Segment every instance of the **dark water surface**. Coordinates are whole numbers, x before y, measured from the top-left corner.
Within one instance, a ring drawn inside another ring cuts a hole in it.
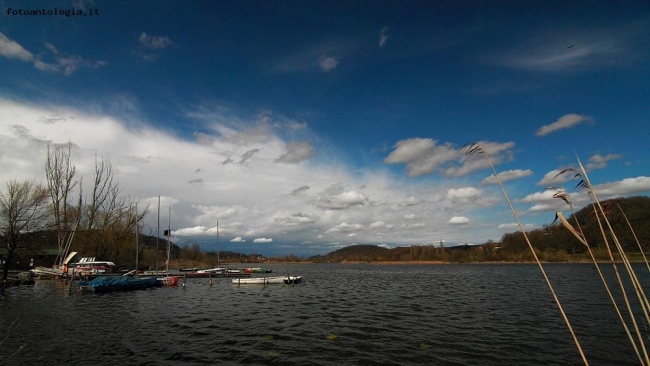
[[[184,287],[101,294],[69,292],[67,284],[57,281],[38,281],[35,286],[8,288],[0,294],[0,365],[303,365],[580,365],[582,361],[537,266],[520,264],[482,265],[373,265],[300,264],[274,266],[274,274],[302,275],[307,282],[301,285],[235,286],[227,279],[216,279],[211,287],[206,279],[190,279]],[[593,266],[565,264],[546,267],[591,365],[633,365],[639,363],[628,341]],[[646,267],[637,267],[642,283],[647,284],[649,276]]]

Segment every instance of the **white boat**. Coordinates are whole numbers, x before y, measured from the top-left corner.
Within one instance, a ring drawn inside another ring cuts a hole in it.
[[[72,268],[75,274],[85,276],[89,275],[93,275],[113,273],[115,267],[115,263],[107,261],[96,261],[94,257],[83,257],[78,262],[73,264],[69,264],[68,267]]]
[[[55,266],[51,268],[43,267],[36,267],[32,272],[36,275],[65,276],[90,276],[110,274],[114,272],[115,267],[115,263],[108,261],[96,261],[94,257],[84,257],[75,263],[71,262],[72,259],[78,252],[71,252],[63,261],[61,266]]]
[[[264,285],[271,284],[297,284],[302,282],[302,276],[275,276],[271,277],[263,277],[241,278],[233,279],[232,282],[234,284],[260,284]]]
[[[196,271],[196,273],[206,274],[210,274],[210,273],[214,274],[219,273],[225,273],[227,269],[222,267],[215,267],[217,268],[205,269]]]

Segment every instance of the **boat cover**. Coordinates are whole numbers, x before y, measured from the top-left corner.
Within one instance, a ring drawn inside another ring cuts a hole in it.
[[[102,277],[98,277],[90,281],[79,281],[78,286],[81,287],[87,287],[91,289],[98,290],[121,289],[132,289],[152,287],[156,285],[156,277],[148,278],[140,278],[120,276],[104,276]]]

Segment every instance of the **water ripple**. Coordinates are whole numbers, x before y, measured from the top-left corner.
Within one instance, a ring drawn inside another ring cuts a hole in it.
[[[35,286],[9,289],[0,294],[0,329],[7,329],[16,319],[20,324],[0,348],[0,362],[25,343],[25,348],[10,358],[6,364],[38,364],[167,365],[343,365],[564,365],[581,364],[580,357],[537,268],[529,265],[500,265],[386,266],[362,265],[311,265],[277,266],[275,270],[303,275],[308,282],[295,286],[236,286],[225,279],[215,281],[211,287],[206,279],[188,279],[185,287],[105,294],[84,294],[69,290],[69,284],[56,281],[40,281]],[[600,284],[590,266],[558,265],[549,267],[549,272],[592,365],[629,365],[638,363]]]

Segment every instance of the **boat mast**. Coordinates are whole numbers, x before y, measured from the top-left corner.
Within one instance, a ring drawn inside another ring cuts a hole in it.
[[[220,250],[219,233],[219,223],[217,220],[217,267],[220,267]]]
[[[171,234],[171,205],[169,208],[168,231],[167,229],[167,251],[166,268],[166,272],[168,275],[169,271],[169,267],[170,251],[170,242],[169,238]]]
[[[135,243],[136,247],[135,270],[135,276],[137,276],[139,258],[139,254],[138,231],[138,218],[137,205],[136,203],[135,212]]]
[[[159,237],[160,217],[160,196],[159,194],[158,200],[157,221],[157,225],[156,246],[156,255],[155,266],[156,276],[158,272],[158,267],[159,247]]]

